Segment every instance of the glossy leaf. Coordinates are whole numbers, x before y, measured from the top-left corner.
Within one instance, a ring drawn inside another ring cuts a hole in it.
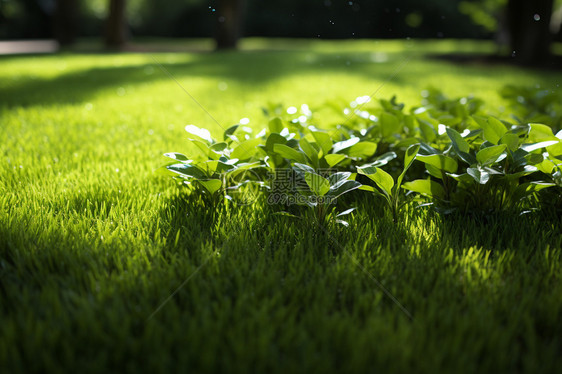
[[[457,131],[451,128],[447,128],[446,131],[447,134],[451,140],[453,147],[457,153],[469,153],[470,149],[470,147],[468,143]]]
[[[250,139],[241,143],[233,149],[231,154],[231,158],[236,158],[240,160],[246,160],[250,158],[256,154],[257,150],[257,146],[261,144],[262,140],[260,139]]]
[[[307,173],[316,173],[315,169],[308,165],[300,163],[294,163],[294,165],[293,166],[300,171]]]
[[[342,161],[346,158],[346,156],[342,154],[327,154],[325,157],[325,159],[327,163],[330,167],[332,167],[336,165]]]
[[[405,154],[404,163],[404,167],[402,172],[399,176],[396,183],[398,189],[399,188],[407,171],[410,167],[418,154],[420,147],[419,143],[414,145],[410,146],[407,150]]]
[[[533,194],[543,189],[555,186],[557,185],[555,183],[535,182],[528,182],[520,185],[516,188],[513,194],[514,200],[520,200]]]
[[[222,153],[228,146],[228,144],[224,142],[219,142],[221,143],[216,143],[210,146],[209,148],[213,151],[217,153]]]
[[[456,172],[458,168],[458,164],[456,160],[450,157],[444,155],[438,154],[433,155],[418,155],[417,158],[418,160],[435,167],[446,172],[452,173]]]
[[[327,195],[334,199],[335,199],[346,193],[350,192],[361,187],[363,185],[362,184],[356,181],[352,180],[347,180],[343,183],[339,184],[337,188],[331,189]]]
[[[547,140],[551,140],[555,137],[551,128],[551,127],[547,126],[543,124],[531,123],[528,137],[527,141],[535,143],[541,142]]]
[[[191,160],[186,156],[180,153],[175,152],[171,152],[169,153],[165,153],[164,156],[168,157],[177,161],[184,162],[191,162]]]
[[[424,120],[418,119],[418,124],[419,122],[421,132],[423,136],[424,140],[431,143],[432,142],[437,138],[437,134],[434,126],[429,122]]]
[[[336,189],[347,180],[348,180],[352,173],[348,172],[338,172],[329,176],[328,181],[329,179],[330,185],[330,189]]]
[[[197,149],[201,157],[197,158],[200,160],[205,160],[211,158],[217,159],[221,156],[211,151],[209,147],[209,144],[200,140],[192,139],[190,139],[190,143],[196,146]]]
[[[168,170],[181,175],[184,176],[192,177],[197,178],[207,178],[207,176],[202,170],[197,167],[193,165],[189,165],[181,163],[182,164],[178,164],[170,165],[166,167]]]
[[[336,217],[339,217],[350,214],[351,213],[357,209],[355,208],[350,208],[336,215]]]
[[[407,190],[415,192],[433,198],[444,199],[445,195],[445,192],[442,186],[438,183],[429,179],[421,179],[408,182],[404,183],[402,187]]]
[[[356,144],[360,142],[360,138],[354,137],[356,138],[352,138],[339,142],[335,143],[332,147],[333,153],[338,153],[346,149],[351,147]]]
[[[274,152],[274,148],[273,150],[275,144],[281,144],[285,145],[287,143],[287,139],[279,134],[277,133],[270,133],[266,140],[265,149],[270,152]]]
[[[281,132],[283,129],[284,128],[282,120],[278,117],[271,119],[268,124],[268,127],[271,133],[281,133]]]
[[[222,186],[222,182],[218,179],[210,179],[206,180],[197,180],[197,182],[201,185],[211,194],[213,194],[219,190]]]
[[[493,117],[484,118],[475,116],[474,118],[483,131],[484,139],[494,144],[498,144],[501,138],[507,133],[507,129],[503,123]]]
[[[317,144],[320,148],[321,149],[324,156],[327,155],[332,148],[332,141],[330,136],[328,133],[317,131],[313,131],[311,132]]]
[[[225,140],[225,141],[231,137],[239,127],[239,123],[235,125],[231,126],[224,131],[223,136],[223,140]]]
[[[383,137],[388,137],[395,133],[399,131],[399,121],[396,116],[392,114],[387,112],[383,112],[380,117],[381,132]]]
[[[504,144],[500,145],[494,146],[481,149],[476,155],[477,160],[480,165],[484,166],[492,164],[496,162],[503,154],[505,157],[505,152],[508,147]]]
[[[481,184],[485,184],[489,181],[490,177],[490,174],[486,171],[480,168],[476,167],[469,167],[471,168],[467,168],[467,172],[477,183]]]
[[[309,159],[315,167],[318,167],[318,151],[310,144],[306,138],[301,138],[299,142],[300,147],[301,149]]]
[[[305,173],[305,180],[311,191],[317,196],[324,196],[330,189],[330,184],[328,180],[318,174],[314,173]]]
[[[519,137],[515,134],[511,133],[507,133],[500,139],[500,144],[505,144],[509,150],[509,151],[513,152],[517,150],[519,146]]]
[[[349,157],[367,158],[373,155],[376,151],[377,147],[377,143],[371,142],[363,141],[356,144],[349,148],[349,152],[348,153]]]
[[[394,185],[394,181],[391,175],[379,168],[373,167],[358,167],[357,169],[359,174],[365,175],[375,182],[378,187],[388,196],[392,196],[392,189]]]
[[[549,147],[559,143],[559,139],[555,139],[553,140],[543,141],[541,142],[529,144],[524,144],[520,147],[525,151],[530,152],[534,151],[538,149]]]
[[[278,154],[287,159],[299,162],[299,163],[306,164],[307,160],[305,154],[295,149],[282,144],[275,144],[274,147],[274,152],[278,153]]]
[[[198,126],[192,125],[187,125],[184,130],[188,132],[188,133],[198,138],[203,140],[209,144],[215,143],[209,131],[205,129],[197,127]]]

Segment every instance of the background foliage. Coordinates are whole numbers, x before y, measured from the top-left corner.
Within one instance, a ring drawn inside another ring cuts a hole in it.
[[[490,31],[473,22],[471,18],[457,10],[461,0],[430,0],[421,2],[413,0],[379,1],[358,0],[354,1],[319,0],[302,1],[296,0],[273,1],[248,0],[245,21],[245,34],[249,36],[336,38],[362,38],[366,37],[389,38],[418,37],[431,38],[454,37],[490,37]],[[203,1],[199,0],[132,0],[127,2],[130,27],[133,36],[162,36],[191,37],[212,36],[216,18],[215,10],[218,5],[218,0]],[[36,38],[48,36],[50,32],[49,17],[54,1],[16,0],[3,0],[0,4],[0,38]],[[79,34],[83,36],[98,36],[107,13],[107,0],[81,1],[81,18]]]

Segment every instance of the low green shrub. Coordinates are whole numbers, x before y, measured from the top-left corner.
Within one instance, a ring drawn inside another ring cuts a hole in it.
[[[532,123],[518,118],[533,118],[536,107],[526,107],[523,117],[515,115],[507,120],[485,114],[483,101],[473,97],[449,99],[436,89],[422,91],[423,103],[408,110],[395,99],[373,101],[368,97],[360,97],[345,106],[333,102],[326,105],[339,113],[338,122],[321,129],[316,122],[313,111],[307,106],[282,110],[280,106],[272,106],[263,112],[277,115],[256,135],[240,123],[225,130],[222,141],[215,140],[207,130],[191,125],[185,127],[198,153],[189,157],[179,153],[166,153],[174,162],[165,167],[194,192],[204,195],[214,206],[232,198],[233,193],[246,194],[249,185],[257,186],[281,212],[293,215],[285,210],[293,204],[314,209],[316,219],[321,222],[338,217],[336,206],[338,198],[345,194],[367,191],[384,201],[395,222],[399,219],[400,208],[412,197],[433,206],[442,213],[457,211],[499,212],[504,211],[520,213],[546,206],[543,198],[548,197],[551,205],[560,205],[562,193],[562,131],[554,134],[552,127],[558,120],[554,113],[541,112],[552,120],[547,124]],[[538,94],[521,89],[506,88],[503,93],[523,92],[526,96]],[[520,105],[533,101],[517,100]],[[345,214],[353,210],[345,207]]]

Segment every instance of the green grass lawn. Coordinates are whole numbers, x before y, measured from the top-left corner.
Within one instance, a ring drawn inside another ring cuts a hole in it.
[[[250,206],[233,206],[217,215],[155,170],[166,163],[163,152],[189,152],[184,126],[191,123],[217,134],[246,116],[257,133],[268,122],[261,109],[265,104],[303,105],[318,109],[323,127],[335,124],[324,104],[332,99],[350,101],[363,94],[385,99],[395,95],[409,107],[419,103],[421,90],[433,85],[452,97],[471,94],[484,98],[491,112],[509,112],[497,91],[508,83],[559,90],[562,72],[528,70],[503,65],[459,64],[426,58],[429,53],[494,51],[492,44],[463,41],[339,41],[272,41],[257,39],[244,41],[240,52],[209,53],[205,41],[185,46],[198,52],[105,54],[93,53],[0,57],[0,366],[6,373],[29,372],[282,372],[506,372],[557,372],[562,366],[562,219],[540,216],[443,217],[430,210],[408,206],[399,224],[394,224],[379,201],[365,194],[348,228],[340,227],[329,233],[273,213],[263,199]],[[155,62],[161,64],[215,119],[210,118]]]

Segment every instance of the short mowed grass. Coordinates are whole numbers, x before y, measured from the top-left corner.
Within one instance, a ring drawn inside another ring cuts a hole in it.
[[[190,52],[190,42],[185,42],[187,52],[140,54],[66,53],[53,55],[0,57],[0,365],[4,373],[31,372],[193,372],[390,372],[518,373],[557,372],[562,366],[562,222],[559,216],[539,214],[514,215],[444,216],[411,203],[395,224],[380,200],[358,191],[353,199],[339,201],[341,210],[357,206],[348,226],[325,231],[307,219],[297,220],[278,215],[261,197],[250,206],[227,205],[215,211],[156,170],[167,162],[161,154],[172,151],[190,153],[184,126],[192,123],[217,135],[246,116],[256,132],[268,124],[261,108],[270,103],[318,108],[323,128],[335,125],[325,103],[333,99],[350,101],[361,95],[389,98],[394,95],[409,106],[418,104],[421,90],[433,85],[452,97],[473,94],[484,99],[491,111],[509,111],[497,92],[506,83],[559,89],[562,73],[497,65],[457,64],[428,58],[428,54],[458,51],[477,52],[494,50],[491,44],[462,41],[417,42],[413,41],[276,41],[255,39],[245,41],[240,52]],[[158,65],[166,69],[212,116],[207,115]]]

